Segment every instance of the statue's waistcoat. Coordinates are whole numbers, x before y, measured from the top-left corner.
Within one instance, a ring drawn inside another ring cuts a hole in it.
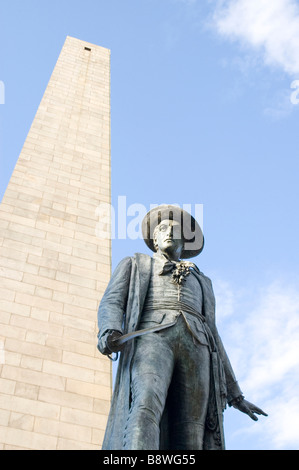
[[[151,270],[151,275],[149,281],[148,288],[143,308],[140,319],[140,325],[145,326],[147,322],[154,321],[161,323],[169,323],[174,321],[181,315],[183,315],[189,330],[196,339],[202,344],[208,345],[208,343],[200,316],[202,309],[202,291],[200,285],[191,268],[189,273],[185,278],[181,285],[174,283],[172,270],[162,275],[165,258],[154,256],[152,261]],[[198,311],[199,315],[195,315]]]

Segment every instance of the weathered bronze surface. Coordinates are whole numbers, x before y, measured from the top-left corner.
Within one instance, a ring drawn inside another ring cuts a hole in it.
[[[215,324],[215,300],[211,281],[192,262],[181,260],[196,256],[202,251],[204,243],[203,234],[198,224],[189,214],[174,206],[163,205],[149,212],[143,222],[143,234],[146,244],[155,252],[153,257],[138,253],[121,261],[112,276],[98,309],[98,348],[103,355],[121,351],[115,386],[104,440],[102,448],[106,450],[153,450],[166,449],[177,450],[225,449],[223,429],[223,412],[227,404],[249,415],[253,420],[257,420],[256,415],[268,415],[245,399],[239,386]]]

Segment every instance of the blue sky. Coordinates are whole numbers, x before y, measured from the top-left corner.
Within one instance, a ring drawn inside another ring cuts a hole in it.
[[[112,202],[117,212],[118,196],[125,196],[128,208],[137,203],[149,208],[150,204],[169,203],[203,205],[203,226],[206,243],[203,253],[193,260],[205,274],[212,278],[216,295],[218,327],[245,396],[269,413],[269,418],[260,418],[257,424],[232,408],[224,412],[227,449],[297,449],[299,445],[298,349],[299,329],[298,171],[299,81],[299,2],[295,0],[108,0],[54,0],[50,2],[11,0],[0,4],[0,81],[5,88],[0,107],[0,197],[2,197],[59,54],[67,35],[109,48],[111,52],[111,124]],[[121,258],[136,251],[148,252],[142,240],[114,240],[113,245],[113,269]]]

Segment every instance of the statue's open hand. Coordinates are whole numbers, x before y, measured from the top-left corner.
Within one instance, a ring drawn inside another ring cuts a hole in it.
[[[256,421],[258,420],[257,416],[254,415],[256,414],[261,415],[268,416],[262,409],[244,399],[240,400],[236,400],[232,402],[232,406],[242,412],[248,414],[250,418]]]

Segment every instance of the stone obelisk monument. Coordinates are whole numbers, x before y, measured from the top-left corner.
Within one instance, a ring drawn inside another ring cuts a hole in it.
[[[111,362],[97,352],[97,307],[109,280],[111,271],[111,241],[96,235],[96,209],[100,203],[110,203],[110,50],[71,37],[67,37],[29,132],[0,206],[0,449],[100,449],[110,404],[111,392]]]

